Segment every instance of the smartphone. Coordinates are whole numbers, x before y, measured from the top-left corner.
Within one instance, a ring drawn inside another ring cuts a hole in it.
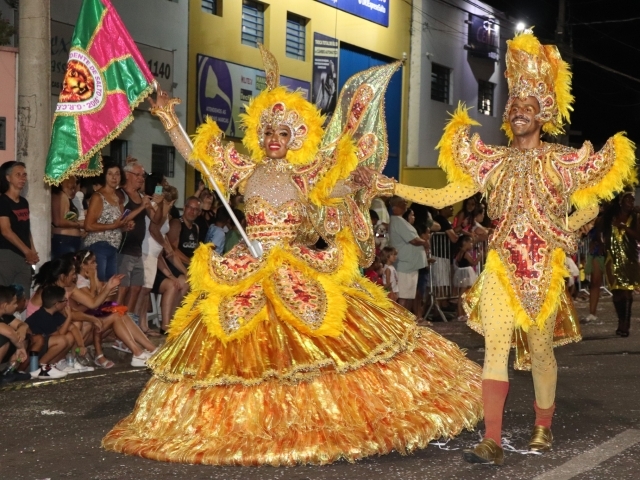
[[[163,186],[161,185],[157,185],[155,188],[154,194],[157,195],[163,195]]]
[[[127,217],[130,214],[131,210],[129,209],[125,209],[122,214],[121,218],[123,219]]]

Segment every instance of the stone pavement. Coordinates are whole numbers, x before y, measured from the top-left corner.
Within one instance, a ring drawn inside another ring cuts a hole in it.
[[[198,466],[163,463],[106,452],[100,448],[100,439],[116,422],[130,412],[141,389],[149,377],[148,371],[128,367],[129,356],[108,348],[108,355],[118,366],[108,371],[100,370],[67,378],[60,382],[45,383],[29,382],[24,389],[0,389],[0,403],[2,423],[0,430],[0,479],[242,479],[368,479],[537,479],[542,480],[631,479],[640,478],[636,460],[640,454],[640,386],[637,378],[640,371],[640,297],[635,297],[638,301],[634,308],[631,337],[624,339],[615,336],[616,322],[610,299],[603,299],[598,311],[599,321],[583,326],[583,342],[556,349],[559,367],[557,410],[554,426],[555,443],[552,451],[542,456],[507,453],[504,467],[469,465],[462,460],[460,450],[471,446],[478,440],[478,432],[465,432],[445,445],[432,445],[405,458],[395,453],[350,464],[343,462],[321,467],[307,466],[288,468],[249,468]],[[510,371],[511,387],[505,414],[505,435],[515,449],[525,449],[533,420],[533,389],[530,373]],[[435,323],[433,329],[465,348],[470,358],[482,362],[482,338],[460,322]],[[586,316],[586,302],[576,302],[579,312]]]

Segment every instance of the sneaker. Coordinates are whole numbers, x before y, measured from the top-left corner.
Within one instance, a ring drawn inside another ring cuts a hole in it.
[[[41,365],[37,379],[53,379],[66,377],[67,373],[59,370],[54,366],[50,364]],[[33,371],[32,374],[33,377]]]
[[[127,353],[132,353],[132,351],[120,340],[116,340],[111,347],[119,351],[121,351]]]
[[[94,368],[90,366],[84,365],[77,360],[76,361],[73,366],[74,372],[75,373],[90,372],[94,371]]]
[[[587,324],[593,322],[597,320],[597,316],[593,315],[594,314],[590,314],[579,322],[582,324]]]
[[[56,368],[61,371],[66,371],[68,367],[71,367],[66,360],[67,359],[61,359],[55,364],[55,368]]]
[[[18,381],[22,381],[31,380],[31,375],[17,371],[0,376],[0,385],[14,382]]]
[[[147,358],[144,354],[144,353],[139,356],[133,356],[131,362],[131,366],[134,367],[146,367],[146,363],[148,356]]]
[[[152,351],[144,350],[140,357],[144,357],[143,356],[147,359],[151,358],[154,355],[158,352],[159,348],[158,346],[157,348]]]

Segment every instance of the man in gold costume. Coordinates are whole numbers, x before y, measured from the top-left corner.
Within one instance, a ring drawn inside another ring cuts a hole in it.
[[[511,345],[516,345],[516,368],[532,370],[535,393],[534,407],[536,418],[529,448],[540,452],[550,450],[552,443],[551,422],[555,407],[557,369],[553,346],[580,340],[580,332],[570,300],[565,296],[564,277],[568,275],[564,266],[565,254],[577,251],[577,230],[598,214],[598,199],[608,199],[634,178],[634,144],[620,133],[610,138],[597,154],[588,141],[579,150],[542,141],[541,134],[561,134],[563,123],[568,120],[573,98],[570,92],[570,72],[555,46],[541,45],[532,32],[527,31],[507,42],[506,73],[510,93],[503,117],[503,128],[512,144],[508,147],[485,145],[477,134],[469,136],[469,127],[476,124],[462,106],[456,110],[438,146],[440,150],[439,164],[448,175],[450,184],[438,190],[396,184],[395,194],[416,202],[440,208],[462,200],[478,192],[486,194],[489,202],[488,215],[498,223],[491,240],[485,270],[465,298],[465,309],[469,315],[469,326],[485,335],[485,355],[483,371],[483,398],[486,430],[483,441],[473,449],[464,452],[464,458],[471,463],[502,464],[504,456],[501,441],[503,409],[509,386],[507,362]]]
[[[319,110],[299,94],[278,85],[277,61],[264,50],[268,87],[249,103],[244,118],[246,155],[237,151],[234,144],[222,142],[223,133],[211,119],[199,128],[192,148],[171,107],[177,101],[160,94],[152,112],[159,115],[178,150],[225,193],[244,192],[248,240],[260,240],[264,254],[254,256],[243,241],[224,256],[216,255],[213,244],[202,244],[196,251],[189,268],[190,292],[172,321],[167,342],[148,362],[153,374],[131,414],[116,425],[102,442],[107,449],[158,460],[223,465],[293,465],[301,463],[325,464],[341,459],[351,461],[396,450],[403,454],[426,446],[432,439],[455,436],[464,428],[473,428],[481,416],[480,367],[466,358],[457,346],[428,329],[416,326],[414,315],[387,299],[385,291],[360,275],[358,265],[369,265],[374,258],[374,237],[368,212],[373,196],[391,193],[393,183],[381,181],[366,189],[349,178],[358,165],[370,165],[380,172],[388,156],[382,104],[387,84],[398,64],[374,68],[351,77],[341,92],[336,110],[325,130]],[[313,248],[320,234],[329,245],[324,251]]]

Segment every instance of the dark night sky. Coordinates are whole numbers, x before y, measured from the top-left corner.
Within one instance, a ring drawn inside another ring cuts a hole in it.
[[[567,0],[566,20],[567,24],[565,42],[572,41],[574,52],[604,66],[638,79],[634,81],[579,59],[573,59],[573,93],[576,98],[571,119],[571,130],[583,132],[581,136],[571,138],[571,142],[581,142],[586,139],[591,140],[597,148],[616,131],[625,130],[635,143],[640,143],[640,41],[640,0]],[[558,15],[558,0],[482,0],[512,17],[523,20],[527,25],[535,25],[534,31],[541,40],[554,41]],[[639,18],[631,21],[586,25],[570,25],[580,23],[630,19]]]

